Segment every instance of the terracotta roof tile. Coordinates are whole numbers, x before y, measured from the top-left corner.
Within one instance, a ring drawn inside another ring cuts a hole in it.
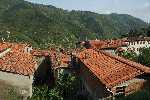
[[[71,60],[70,55],[69,55],[65,52],[61,53],[63,52],[59,52],[52,48],[48,49],[50,50],[32,50],[31,54],[35,56],[41,57],[42,56],[49,56],[50,57],[49,61],[50,59],[52,63],[52,67],[55,68],[61,68],[64,67],[62,68],[66,67],[64,68],[68,67],[70,60]]]
[[[25,47],[27,46],[26,44],[22,44],[14,43],[2,42],[4,43],[0,43],[0,50],[11,48],[11,50],[5,54],[0,58],[0,70],[13,73],[17,74],[26,75],[32,75],[34,73],[35,69],[36,61],[34,60],[34,56],[32,54],[25,52]],[[0,53],[2,53],[1,51]]]
[[[38,57],[43,56],[50,56],[51,54],[49,50],[33,50],[32,49],[31,54],[35,56],[40,56]]]
[[[61,53],[60,56],[60,60],[62,65],[68,65],[70,61],[70,59],[71,59],[69,55]]]
[[[87,41],[87,42],[90,46],[90,48],[104,49],[111,48],[116,48],[124,46],[127,46],[127,42],[126,44],[125,40],[121,39],[116,39],[118,40],[91,40]],[[82,42],[81,45],[87,44],[86,43],[86,41],[84,42]]]
[[[112,87],[125,81],[133,78],[141,74],[146,73],[150,73],[150,68],[147,67],[142,65],[126,59],[122,58],[118,56],[113,56],[108,53],[106,53],[102,51],[98,51],[91,49],[87,49],[77,54],[77,57],[85,64],[87,68],[89,68],[91,72],[95,74],[102,82],[103,83],[108,87]]]

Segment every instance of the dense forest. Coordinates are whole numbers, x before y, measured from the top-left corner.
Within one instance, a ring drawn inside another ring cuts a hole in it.
[[[138,29],[143,27],[147,27],[147,23],[146,23],[141,20],[126,14],[99,14],[87,11],[69,11],[58,8],[55,7],[50,5],[34,4],[26,1],[20,0],[0,0],[0,39],[4,41],[17,41],[28,42],[32,44],[33,46],[42,48],[46,48],[50,46],[69,47],[67,48],[73,47],[76,41],[90,39],[96,39],[116,38],[120,37],[128,32],[132,29]]]

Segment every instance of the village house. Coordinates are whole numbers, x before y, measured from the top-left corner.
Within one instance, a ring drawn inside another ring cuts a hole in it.
[[[44,66],[41,64],[45,63],[45,59],[47,58],[43,57],[45,56],[39,57],[31,50],[33,50],[32,47],[26,44],[17,43],[1,42],[0,45],[0,82],[6,83],[7,84],[13,88],[14,88],[18,89],[16,90],[18,94],[19,95],[25,100],[28,98],[26,97],[31,97],[32,95],[32,87],[34,83],[37,83],[36,80],[41,81],[41,80],[37,78],[39,78],[43,79],[45,77],[43,74],[38,75],[41,77],[36,77],[37,73],[39,69],[44,69],[47,65]],[[3,97],[3,95],[0,95],[1,100]],[[4,91],[7,92],[7,90]],[[47,72],[42,72],[45,73]],[[1,85],[3,85],[2,83]]]
[[[32,50],[31,54],[37,58],[40,63],[38,67],[34,73],[34,80],[33,85],[35,86],[40,85],[44,85],[46,84],[50,87],[48,88],[52,88],[54,84],[54,80],[55,82],[54,77],[53,64],[54,62],[52,60],[52,55],[51,50],[39,50],[36,49]]]
[[[80,78],[81,77],[83,87],[81,91],[83,93],[88,91],[88,92],[93,99],[96,100],[100,100],[105,98],[114,97],[122,95],[127,95],[137,91],[143,88],[149,84],[150,84],[150,80],[148,80],[148,78],[150,75],[150,68],[134,62],[123,58],[121,57],[112,55],[103,51],[99,51],[91,49],[86,49],[82,51],[75,55],[76,56],[74,59],[76,63],[74,63],[74,66],[78,67],[79,73]]]
[[[57,79],[58,78],[60,74],[66,74],[70,73],[72,68],[71,67],[71,54],[69,54],[65,51],[63,50],[55,51],[57,50],[53,51],[55,50],[51,50],[51,58],[52,66],[54,74],[55,79]]]
[[[79,43],[81,47],[82,46],[86,48],[91,48],[95,49],[104,50],[106,52],[108,52],[114,55],[119,52],[126,51],[132,51],[136,53],[137,54],[139,54],[140,49],[144,48],[145,47],[150,47],[150,37],[131,37],[127,38],[112,40],[95,40],[83,41]]]
[[[53,86],[58,78],[59,76],[59,75],[63,74],[67,74],[72,72],[71,63],[71,55],[69,54],[65,51],[61,49],[62,50],[57,50],[54,48],[50,48],[46,50],[32,50],[31,54],[37,57],[41,57],[40,58],[44,57],[45,60],[40,64],[38,68],[35,72],[34,77],[34,82],[35,80],[34,84],[43,84],[47,83],[46,84],[50,87],[48,88],[53,87]]]
[[[129,50],[133,51],[137,54],[139,54],[140,49],[146,47],[150,47],[150,37],[132,37],[128,38],[122,40],[129,46],[125,47],[120,47],[126,51]]]
[[[66,52],[67,51],[57,50],[53,48],[50,48],[46,50],[32,50],[31,54],[37,57],[44,57],[45,61],[40,64],[41,67],[38,68],[34,75],[36,84],[38,84],[47,83],[51,88],[58,78],[60,74],[66,74],[70,73],[72,69],[70,65],[71,61],[71,55]],[[45,66],[44,68],[41,66]],[[41,81],[38,81],[39,80]]]
[[[90,48],[94,49],[105,50],[103,51],[108,52],[114,55],[115,55],[115,54],[119,47],[126,48],[128,46],[126,42],[122,41],[122,39],[119,39],[115,40],[94,40],[84,41],[80,42],[80,45],[88,49]]]

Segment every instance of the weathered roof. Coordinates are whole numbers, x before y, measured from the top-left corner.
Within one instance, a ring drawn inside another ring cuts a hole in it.
[[[122,47],[123,46],[127,46],[127,43],[121,39],[116,39],[118,40],[93,40],[85,41],[85,45],[87,41],[88,45],[89,43],[90,48],[104,49],[115,48]],[[82,42],[81,44],[83,44]]]
[[[26,50],[24,50],[26,46],[25,44],[12,43],[4,42],[2,43],[0,43],[0,50],[1,50],[0,54],[1,54],[5,51],[6,49],[7,53],[6,51],[3,55],[2,54],[0,58],[0,69],[1,71],[13,73],[23,75],[33,75],[34,72],[36,68],[35,67],[37,63],[34,58],[33,55],[27,52],[24,51]]]
[[[68,65],[71,59],[69,55],[62,53],[60,53],[60,58],[59,56],[60,60],[60,64],[63,65]]]
[[[35,49],[31,51],[31,54],[34,56],[39,56],[37,57],[46,56],[50,56],[51,55],[50,51],[46,50],[35,50]]]
[[[123,58],[118,56],[113,56],[108,53],[106,53],[102,51],[98,51],[91,49],[86,49],[78,54],[77,56],[91,72],[99,78],[102,83],[106,85],[106,87],[110,88],[119,84],[135,77],[144,73],[150,73],[150,68],[147,67],[142,65],[129,60]]]

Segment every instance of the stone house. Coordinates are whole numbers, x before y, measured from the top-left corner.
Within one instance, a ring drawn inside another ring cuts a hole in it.
[[[15,43],[1,42],[0,45],[0,81],[6,83],[11,86],[16,88],[17,90],[18,95],[22,96],[22,98],[26,100],[27,98],[32,96],[32,86],[34,82],[34,75],[37,70],[38,69],[42,67],[44,68],[44,67],[40,65],[42,64],[45,58],[46,57],[35,57],[32,53],[31,55],[32,48],[30,45],[28,48],[28,45],[19,43]],[[0,94],[0,98],[2,97]],[[2,84],[0,84],[0,85],[4,85]],[[7,93],[7,90],[6,91]]]
[[[53,70],[52,59],[50,50],[39,50],[33,49],[35,50],[32,50],[31,54],[36,57],[37,60],[38,58],[37,62],[38,60],[38,65],[39,65],[35,72],[34,73],[34,80],[33,84],[34,86],[41,85],[45,85],[45,84],[49,86],[49,88],[52,88],[54,84],[54,75]]]
[[[71,61],[71,55],[66,53],[67,52],[58,52],[54,51],[56,52],[52,51],[51,52],[51,60],[53,64],[52,65],[54,66],[52,66],[54,74],[55,79],[57,79],[58,78],[60,74],[66,74],[70,73],[72,68],[71,67],[70,65]]]
[[[150,82],[150,81],[148,78],[150,75],[150,68],[134,62],[123,58],[118,56],[114,56],[110,54],[103,51],[98,51],[91,49],[86,49],[76,55],[76,62],[75,66],[79,68],[79,75],[81,78],[83,87],[81,91],[82,91],[83,94],[83,91],[87,92],[88,90],[89,95],[95,100],[99,100],[111,97],[110,98],[123,95],[127,95],[137,91],[143,88],[149,84]]]
[[[33,55],[37,57],[44,57],[45,60],[39,65],[42,66],[46,66],[43,70],[43,67],[39,67],[35,73],[35,80],[37,80],[36,83],[37,84],[47,83],[49,86],[54,86],[51,84],[54,84],[61,73],[62,74],[66,74],[70,73],[72,69],[70,65],[71,59],[71,55],[70,55],[65,52],[61,52],[56,50],[52,48],[48,49],[50,50],[32,50],[32,55]]]

